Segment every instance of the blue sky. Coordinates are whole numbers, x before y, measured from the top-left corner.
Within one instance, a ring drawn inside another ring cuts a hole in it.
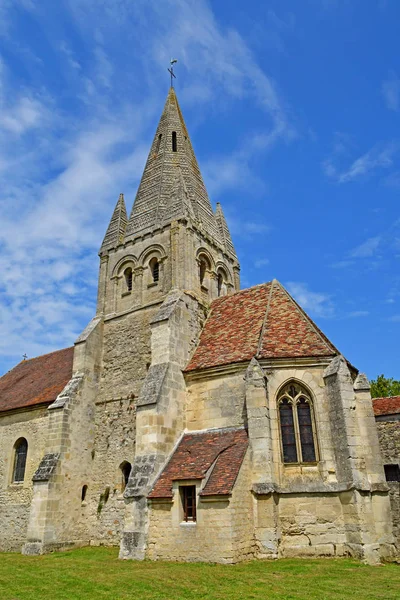
[[[0,374],[8,370],[26,353],[30,357],[71,344],[95,312],[98,263],[97,253],[119,193],[124,191],[129,211],[168,89],[168,63],[171,56],[178,58],[176,90],[212,202],[222,202],[241,263],[243,288],[275,278],[282,282],[348,359],[371,378],[382,372],[399,379],[400,299],[400,58],[398,42],[400,3],[396,0],[217,0],[40,0],[0,0]]]

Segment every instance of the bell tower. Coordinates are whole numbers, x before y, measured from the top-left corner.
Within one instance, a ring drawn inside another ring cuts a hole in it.
[[[213,211],[178,102],[175,90],[171,87],[153,140],[131,213],[128,220],[123,194],[120,195],[100,250],[100,271],[97,315],[109,316],[120,314],[163,299],[170,290],[175,289],[190,291],[206,303],[221,295],[229,294],[240,289],[239,272],[240,268],[226,221],[220,205]]]

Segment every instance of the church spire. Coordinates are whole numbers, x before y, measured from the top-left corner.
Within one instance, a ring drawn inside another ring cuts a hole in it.
[[[127,227],[125,239],[153,230],[179,218],[191,219],[192,225],[219,242],[219,233],[216,221],[178,102],[174,88],[171,87],[155,134]],[[178,188],[181,197],[177,197]]]
[[[126,227],[128,222],[126,208],[123,194],[121,193],[119,197],[100,249],[100,253],[108,249],[118,246],[118,244],[122,243],[124,238]]]
[[[236,257],[236,253],[234,247],[230,233],[223,211],[221,206],[219,202],[217,202],[215,215],[216,221],[220,236],[222,242],[227,253],[232,255]]]

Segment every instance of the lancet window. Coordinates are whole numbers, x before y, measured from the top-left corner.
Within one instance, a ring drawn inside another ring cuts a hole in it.
[[[24,481],[26,462],[27,457],[28,445],[26,438],[20,438],[16,443],[14,447],[15,451],[14,461],[13,478],[13,483],[19,483]]]
[[[132,291],[133,281],[133,273],[131,268],[129,267],[125,269],[124,273],[127,291]]]
[[[278,397],[279,414],[280,424],[282,454],[284,463],[315,463],[317,460],[317,448],[313,407],[311,396],[305,389],[296,382],[291,382],[282,389]]]

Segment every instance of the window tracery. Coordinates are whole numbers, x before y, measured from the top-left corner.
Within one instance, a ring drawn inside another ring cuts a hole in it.
[[[317,460],[317,449],[313,405],[310,394],[301,386],[295,382],[290,382],[281,391],[278,397],[279,414],[281,437],[282,454],[284,463],[315,463]]]

